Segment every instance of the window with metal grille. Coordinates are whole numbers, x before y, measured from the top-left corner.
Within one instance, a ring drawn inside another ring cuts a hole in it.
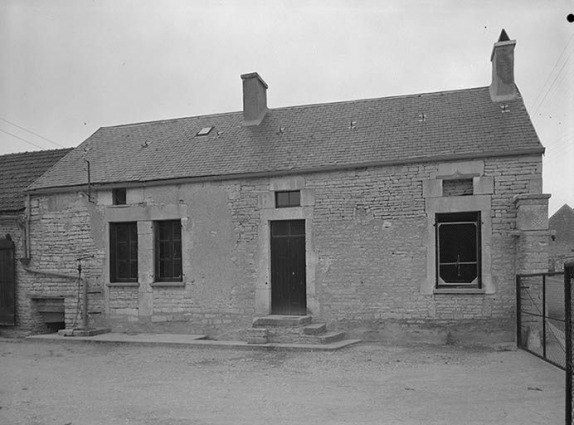
[[[126,205],[126,188],[115,188],[117,189],[113,189],[113,205]]]
[[[300,191],[280,191],[275,192],[276,208],[296,207],[300,206]]]
[[[466,287],[481,288],[481,261],[480,212],[465,212],[463,213],[455,213],[437,214],[436,219],[437,287]]]
[[[170,221],[157,221],[155,224],[155,241],[156,245],[155,254],[155,280],[160,282],[163,281],[182,281],[182,253],[181,224],[180,220],[172,220]]]
[[[137,226],[137,222],[126,222],[122,223],[110,223],[110,282],[137,282],[138,278],[138,247]]]

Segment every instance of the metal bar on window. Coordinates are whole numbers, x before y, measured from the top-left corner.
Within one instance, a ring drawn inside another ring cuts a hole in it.
[[[574,263],[566,263],[564,266],[564,289],[565,325],[565,335],[566,355],[565,368],[566,372],[565,393],[565,417],[567,425],[572,423],[573,409],[572,397],[573,381],[572,383],[573,375],[572,342],[572,281],[574,278]]]

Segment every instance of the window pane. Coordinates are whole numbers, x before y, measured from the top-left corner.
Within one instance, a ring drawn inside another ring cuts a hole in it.
[[[174,259],[181,259],[182,257],[181,247],[181,243],[180,241],[176,241],[173,245],[173,255]]]
[[[126,260],[118,260],[117,263],[117,277],[120,278],[128,278],[129,276],[129,270],[128,261]]]
[[[159,258],[162,259],[170,258],[171,256],[171,243],[168,241],[164,242],[160,242],[159,245]]]
[[[178,219],[171,221],[161,221],[156,223],[156,250],[155,254],[156,260],[156,279],[162,281],[177,280],[181,280],[181,223]]]
[[[441,263],[463,262],[470,261],[476,261],[477,255],[477,247],[476,243],[477,233],[476,224],[471,223],[467,224],[439,224],[440,256]]]
[[[173,263],[173,269],[174,277],[179,278],[181,279],[182,275],[182,264],[181,260],[175,260]]]
[[[169,267],[170,263],[168,260],[160,260],[160,272],[159,270],[160,277],[170,277],[169,271]]]
[[[277,192],[276,195],[276,206],[279,207],[284,207],[289,205],[289,196],[287,192]]]
[[[437,214],[437,261],[438,275],[441,280],[437,283],[458,284],[468,284],[480,277],[480,213],[474,212],[467,212],[463,213]]]
[[[299,221],[295,221],[291,222],[291,235],[304,235],[305,233],[305,221],[303,220],[297,220]]]
[[[275,193],[276,199],[276,208],[289,207],[293,207],[300,206],[300,191],[283,191]]]
[[[137,281],[138,274],[137,263],[138,250],[137,241],[137,223],[132,222],[128,223],[110,223],[110,279],[112,282],[121,281]]]
[[[299,206],[300,204],[300,192],[298,191],[292,191],[294,192],[289,192],[289,205],[292,206]]]
[[[272,234],[273,236],[277,236],[288,235],[289,233],[289,223],[286,221],[278,221],[271,224],[272,228]]]
[[[440,265],[440,276],[445,282],[450,283],[471,283],[477,276],[477,264],[461,264],[457,265]]]
[[[125,205],[126,203],[126,189],[124,188],[120,188],[116,189],[113,189],[113,204],[116,205]]]

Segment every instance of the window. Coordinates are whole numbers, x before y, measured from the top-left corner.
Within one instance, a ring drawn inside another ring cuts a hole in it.
[[[279,208],[292,207],[296,207],[300,206],[300,191],[280,191],[275,193],[276,207]]]
[[[449,213],[436,215],[437,283],[437,287],[466,287],[481,288],[481,252],[480,212],[466,212],[464,213]]]
[[[110,282],[137,282],[138,278],[138,249],[137,226],[137,222],[129,222],[125,223],[110,223]]]
[[[180,220],[173,220],[171,221],[159,221],[155,223],[155,240],[156,244],[155,255],[155,281],[182,281],[182,257],[181,234],[181,225]]]
[[[197,134],[197,136],[205,136],[209,134],[213,128],[212,126],[208,127],[205,127],[200,130]]]
[[[113,195],[113,205],[126,205],[126,188],[115,188],[117,189],[113,189],[112,193]]]

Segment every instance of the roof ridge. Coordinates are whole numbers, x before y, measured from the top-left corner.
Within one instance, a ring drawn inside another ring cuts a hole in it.
[[[349,103],[362,103],[378,101],[384,99],[396,99],[413,98],[425,96],[439,95],[443,94],[468,91],[472,91],[484,89],[488,89],[488,86],[482,86],[478,87],[458,89],[429,92],[417,93],[405,95],[400,95],[376,97],[342,101],[338,101],[298,105],[276,108],[270,108],[271,111],[276,110],[280,110],[301,108],[321,106],[328,106]]]
[[[129,127],[156,124],[166,124],[175,122],[179,121],[211,117],[219,117],[223,116],[237,114],[242,112],[240,111],[233,111],[231,112],[227,112],[221,113],[200,115],[175,118],[170,118],[161,120],[145,121],[126,124],[114,125],[108,126],[104,126],[100,127],[101,129],[118,128],[124,128]]]
[[[269,112],[289,110],[322,106],[329,106],[343,104],[362,103],[378,101],[384,99],[396,99],[415,98],[425,96],[433,96],[452,93],[474,91],[479,90],[488,89],[488,86],[480,86],[478,87],[457,89],[417,93],[405,95],[400,95],[376,97],[350,100],[328,102],[299,105],[285,106],[274,108],[269,108]],[[241,114],[243,111],[231,111],[229,112],[174,118],[169,118],[161,120],[145,121],[125,124],[106,126],[102,126],[101,129],[122,128],[158,124],[167,124],[187,120],[216,117],[221,117],[230,115]]]
[[[41,154],[45,154],[59,152],[66,150],[72,150],[76,148],[74,147],[66,147],[68,148],[52,149],[46,149],[44,150],[32,151],[16,152],[5,154],[0,155],[0,159],[3,159],[7,157],[13,156],[24,155]]]

